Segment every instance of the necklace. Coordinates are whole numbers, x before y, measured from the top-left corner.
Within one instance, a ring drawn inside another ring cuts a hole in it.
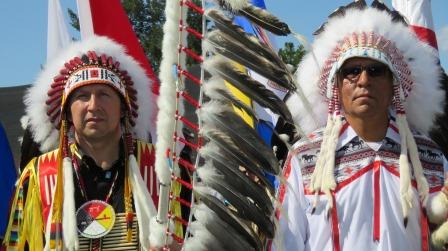
[[[86,202],[78,209],[76,213],[77,227],[80,234],[84,237],[91,239],[97,239],[103,237],[111,231],[115,222],[115,212],[112,206],[108,202],[110,198],[118,177],[118,171],[117,171],[108,193],[104,200],[89,200],[87,196],[85,184],[80,174],[80,169],[77,158],[75,156],[72,160],[81,193]]]

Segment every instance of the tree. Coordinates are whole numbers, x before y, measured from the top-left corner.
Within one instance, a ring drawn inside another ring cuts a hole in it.
[[[286,63],[292,65],[295,70],[306,52],[303,46],[299,45],[296,49],[292,42],[285,42],[284,47],[279,50],[279,54],[283,61]]]

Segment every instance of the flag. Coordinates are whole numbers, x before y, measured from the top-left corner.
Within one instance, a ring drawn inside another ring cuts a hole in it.
[[[255,103],[254,105],[257,116],[259,120],[255,126],[259,135],[268,146],[272,146],[273,129],[277,123],[279,116],[268,109],[262,107]],[[266,45],[274,49],[275,51],[275,46],[271,38],[271,34],[258,26],[249,22],[245,17],[236,16],[233,21],[244,29],[244,31],[255,36]],[[247,68],[247,74],[262,84],[268,89],[275,93],[280,99],[283,99],[287,93],[287,90],[257,73]],[[251,4],[260,8],[267,9],[264,0],[251,0]],[[274,176],[267,173],[264,175],[277,187],[277,183]]]
[[[393,8],[399,12],[405,17],[409,24],[411,29],[414,31],[421,41],[423,41],[430,45],[436,50],[438,49],[436,35],[434,31],[434,27],[432,13],[431,4],[431,0],[392,0],[392,4]]]
[[[0,201],[1,199],[0,208],[0,239],[3,239],[6,229],[8,222],[9,209],[11,196],[13,195],[14,187],[17,177],[17,171],[15,167],[13,156],[3,127],[0,123],[0,181]]]
[[[153,81],[152,92],[156,95],[158,95],[159,82],[152,69],[152,67],[134,31],[126,13],[121,4],[120,0],[77,0],[79,23],[80,21],[81,39],[94,35],[106,36],[123,45],[126,49],[128,54],[138,61],[145,70],[148,77]],[[153,111],[152,113],[154,117],[151,120],[151,135],[154,143],[156,135],[155,129],[156,129],[155,123],[157,111],[157,101],[154,97],[151,101]]]
[[[68,31],[59,0],[48,0],[48,16],[47,39],[47,62],[53,58],[65,47],[70,44],[71,40]]]
[[[272,128],[274,128],[276,124],[279,116],[272,112],[268,109],[262,107],[257,104],[254,104],[255,110],[258,117],[260,121],[256,126],[259,134],[268,145],[271,145],[271,141],[273,133]],[[271,37],[271,34],[263,29],[254,24],[252,24],[244,17],[236,16],[233,21],[244,29],[244,31],[257,37],[265,44],[275,50],[275,46]],[[287,92],[288,91],[279,86],[275,83],[265,78],[259,74],[255,72],[248,69],[248,73],[251,77],[259,82],[264,85],[268,89],[275,93],[280,99],[284,98]],[[251,0],[251,4],[260,8],[266,9],[266,6],[264,0]]]

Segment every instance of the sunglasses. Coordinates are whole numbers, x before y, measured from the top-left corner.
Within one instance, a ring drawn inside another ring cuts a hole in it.
[[[386,76],[389,71],[389,69],[387,65],[379,63],[373,63],[375,64],[364,65],[366,66],[360,65],[350,66],[346,67],[342,67],[339,71],[340,76],[345,79],[347,79],[351,81],[357,81],[359,77],[363,71],[366,71],[369,77],[373,78],[382,77]]]

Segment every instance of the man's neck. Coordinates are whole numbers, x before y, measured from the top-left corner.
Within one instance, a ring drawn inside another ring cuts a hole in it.
[[[354,130],[360,138],[361,138],[365,141],[372,142],[377,142],[383,140],[386,135],[389,122],[388,114],[384,115],[380,115],[374,116],[367,118],[362,118],[350,116],[346,115],[345,117],[350,125]]]
[[[89,140],[80,137],[76,137],[76,141],[83,153],[89,156],[94,159],[95,163],[104,170],[107,170],[111,168],[115,161],[119,159],[120,153],[119,155],[120,147],[120,137],[101,141],[102,140]]]

